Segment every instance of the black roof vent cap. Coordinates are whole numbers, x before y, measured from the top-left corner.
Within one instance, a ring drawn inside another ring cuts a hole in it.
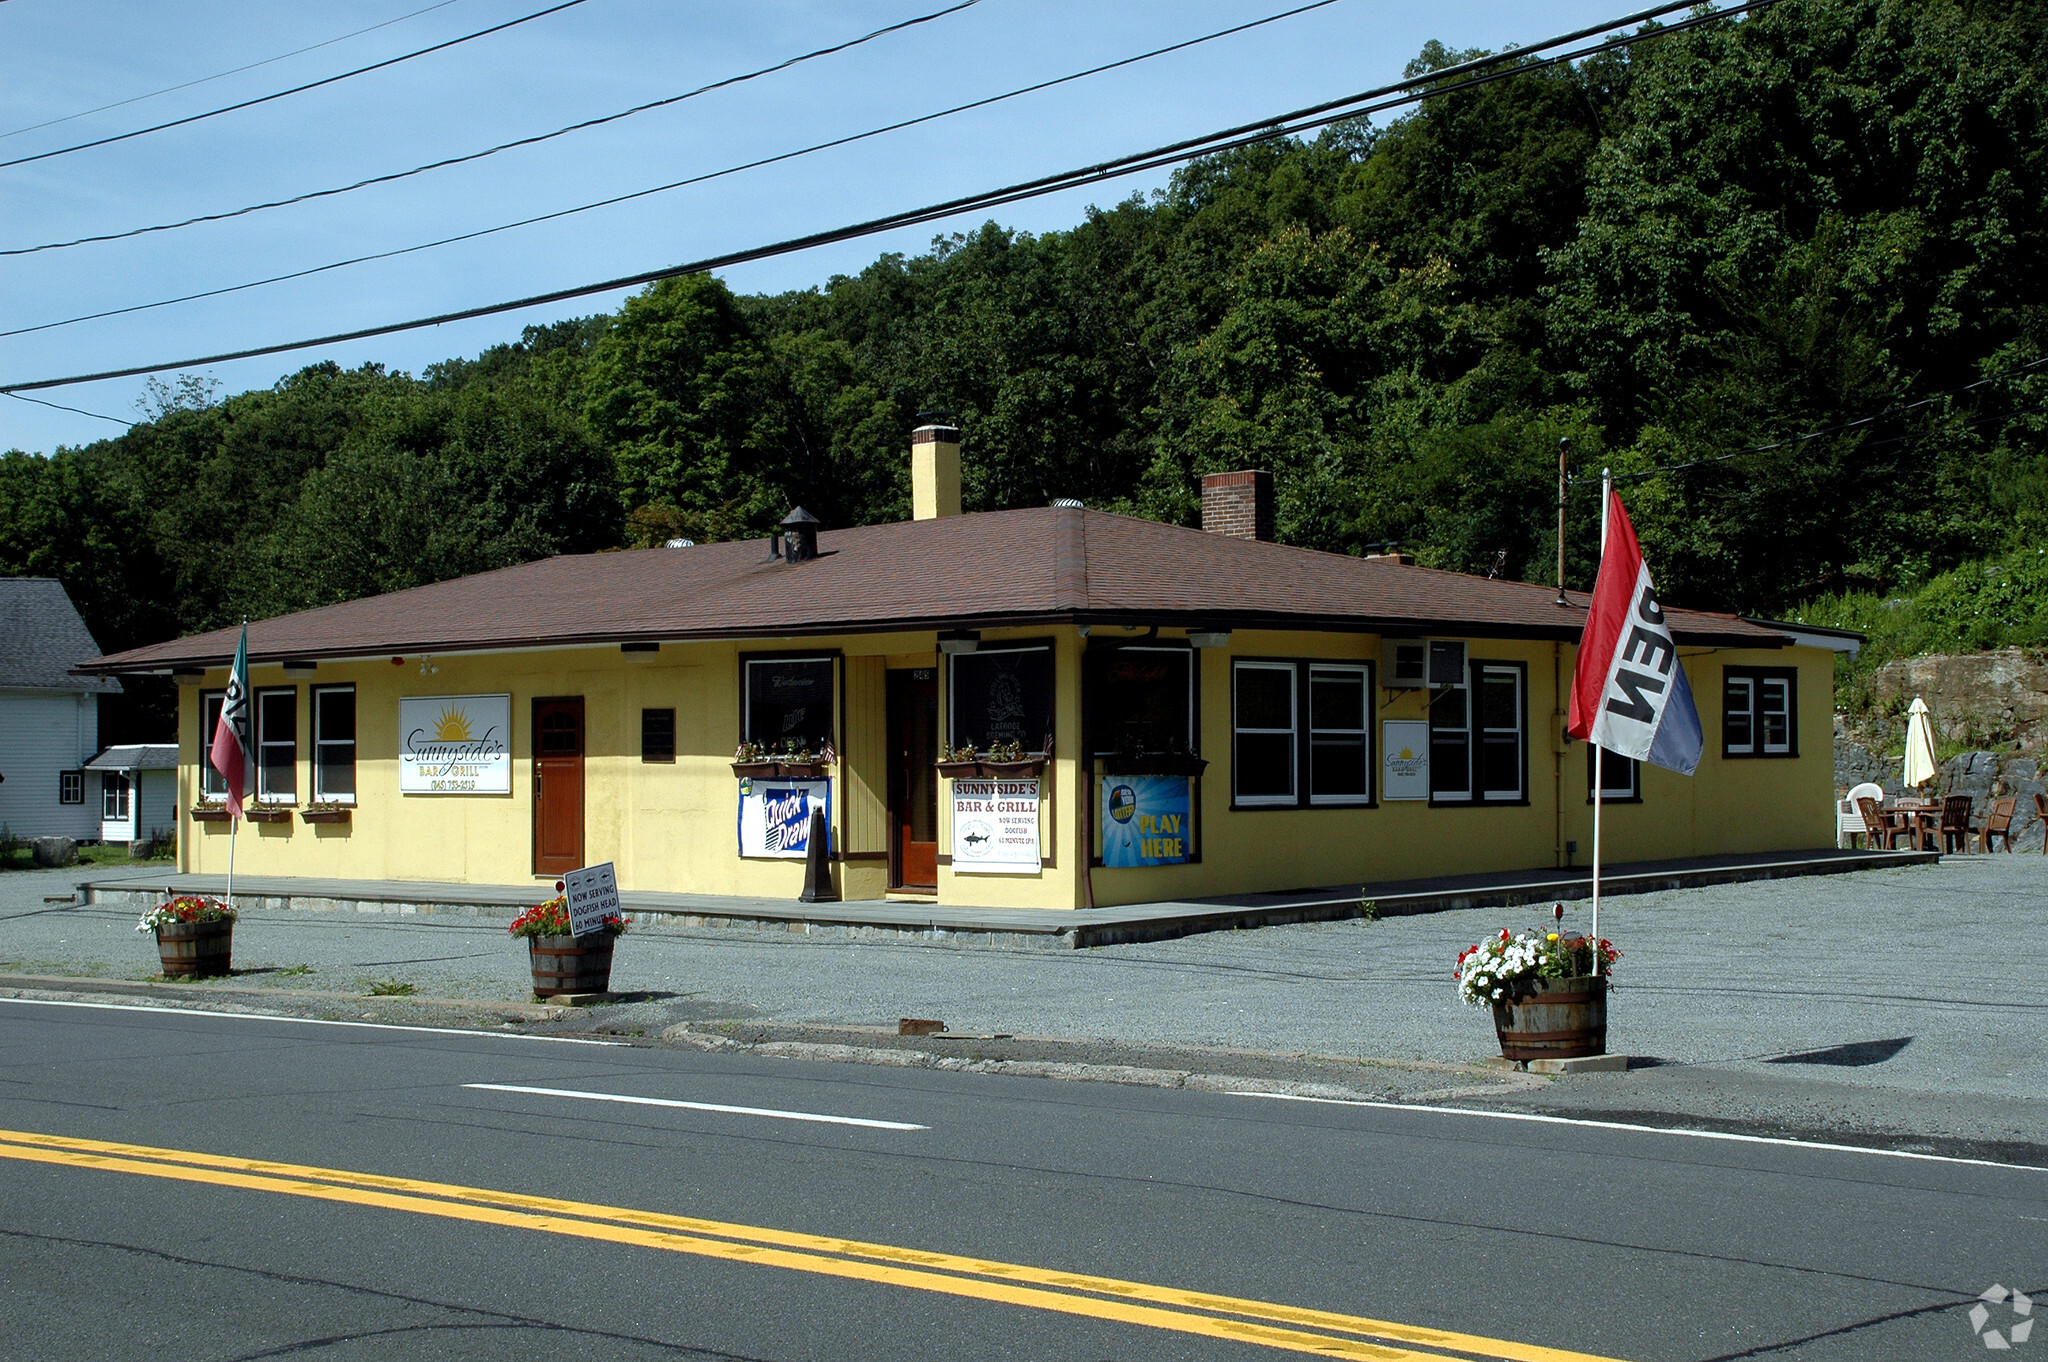
[[[818,557],[817,536],[821,521],[799,505],[780,522],[781,534],[785,541],[783,556],[791,564]]]

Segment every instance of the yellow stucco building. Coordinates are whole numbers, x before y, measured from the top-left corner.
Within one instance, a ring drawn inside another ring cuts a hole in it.
[[[1561,735],[1585,596],[1420,568],[1394,557],[1361,559],[1272,544],[1265,474],[1220,474],[1205,484],[1205,530],[1172,527],[1069,505],[961,516],[956,432],[928,426],[914,436],[912,522],[822,533],[796,515],[779,539],[563,557],[249,625],[256,789],[236,857],[241,874],[502,884],[543,883],[578,865],[614,862],[621,888],[795,898],[815,813],[822,810],[841,896],[1054,909],[1582,863],[1591,850],[1590,751]],[[1604,826],[1611,862],[1828,847],[1834,840],[1831,637],[1676,607],[1667,611],[1707,738],[1694,778],[1609,758]],[[230,629],[105,658],[94,671],[172,673],[179,681],[180,870],[225,871],[230,828],[205,751],[237,640]]]

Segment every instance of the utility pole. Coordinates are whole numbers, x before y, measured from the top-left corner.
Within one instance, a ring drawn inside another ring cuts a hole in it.
[[[1569,482],[1568,461],[1571,437],[1561,437],[1559,441],[1558,464],[1557,531],[1557,606],[1569,605],[1565,592],[1566,524],[1567,495]]]

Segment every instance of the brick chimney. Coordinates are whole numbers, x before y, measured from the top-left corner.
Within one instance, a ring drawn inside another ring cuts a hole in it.
[[[1202,527],[1204,531],[1242,538],[1271,541],[1276,533],[1272,475],[1264,469],[1205,474],[1201,481]]]
[[[962,514],[959,430],[954,425],[934,422],[918,426],[912,433],[912,501],[913,519],[922,520]]]

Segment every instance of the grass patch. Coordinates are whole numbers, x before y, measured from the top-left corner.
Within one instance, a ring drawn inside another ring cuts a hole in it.
[[[293,976],[310,975],[316,972],[315,967],[306,962],[289,966],[276,968],[275,973],[282,976]]]
[[[413,996],[418,991],[413,983],[392,979],[381,981],[373,981],[368,986],[366,996],[389,997]]]

